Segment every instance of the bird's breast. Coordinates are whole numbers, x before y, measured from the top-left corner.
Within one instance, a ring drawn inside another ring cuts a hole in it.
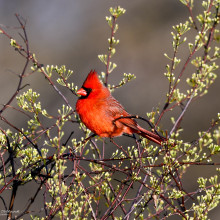
[[[104,103],[91,101],[87,99],[88,100],[79,99],[76,105],[76,110],[79,115],[81,120],[86,126],[88,128],[93,132],[102,137],[109,137],[114,132],[115,128],[115,126],[113,122],[114,118],[112,116],[108,114],[108,111],[106,111],[106,107]]]

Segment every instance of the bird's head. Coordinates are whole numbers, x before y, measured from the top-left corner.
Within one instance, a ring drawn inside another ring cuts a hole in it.
[[[99,79],[97,72],[95,70],[91,70],[84,82],[82,86],[76,93],[82,97],[79,98],[84,99],[86,98],[91,94],[98,96],[102,95],[102,93],[106,93],[106,88],[108,92],[108,90],[102,83]]]

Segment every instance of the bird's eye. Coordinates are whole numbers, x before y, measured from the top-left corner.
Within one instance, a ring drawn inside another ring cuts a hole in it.
[[[90,88],[82,87],[87,93],[88,96],[89,94],[92,90],[91,88]]]

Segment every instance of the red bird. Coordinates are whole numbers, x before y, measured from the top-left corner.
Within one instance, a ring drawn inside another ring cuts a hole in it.
[[[160,145],[165,139],[161,137],[156,134],[146,130],[137,124],[136,120],[129,118],[119,118],[122,117],[132,116],[126,112],[122,105],[112,96],[108,88],[103,85],[99,79],[98,75],[95,71],[91,71],[88,75],[82,86],[82,88],[78,90],[77,94],[82,96],[78,100],[76,104],[76,110],[79,115],[81,120],[86,126],[90,130],[101,137],[107,137],[111,138],[113,137],[120,136],[124,133],[131,135],[136,133]]]

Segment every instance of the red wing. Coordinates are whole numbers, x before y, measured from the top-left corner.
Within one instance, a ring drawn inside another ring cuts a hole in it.
[[[109,106],[107,113],[110,116],[114,118],[114,120],[118,118],[123,117],[131,116],[130,114],[126,112],[122,105],[115,99],[111,96],[108,100],[108,108]],[[122,118],[115,121],[119,121],[126,126],[130,127],[134,129],[137,129],[137,124],[135,120],[128,118]]]
[[[119,122],[130,129],[126,131],[131,131],[128,133],[136,133],[160,145],[163,140],[161,137],[156,134],[145,129],[139,126],[135,120],[130,118],[122,118],[119,117],[124,117],[131,116],[130,114],[126,112],[121,104],[115,99],[111,96],[110,96],[108,100],[108,105],[109,107],[107,112],[108,116],[112,117],[115,122]],[[119,118],[121,119],[116,120],[114,120],[118,118]],[[119,126],[121,125],[116,125]]]

